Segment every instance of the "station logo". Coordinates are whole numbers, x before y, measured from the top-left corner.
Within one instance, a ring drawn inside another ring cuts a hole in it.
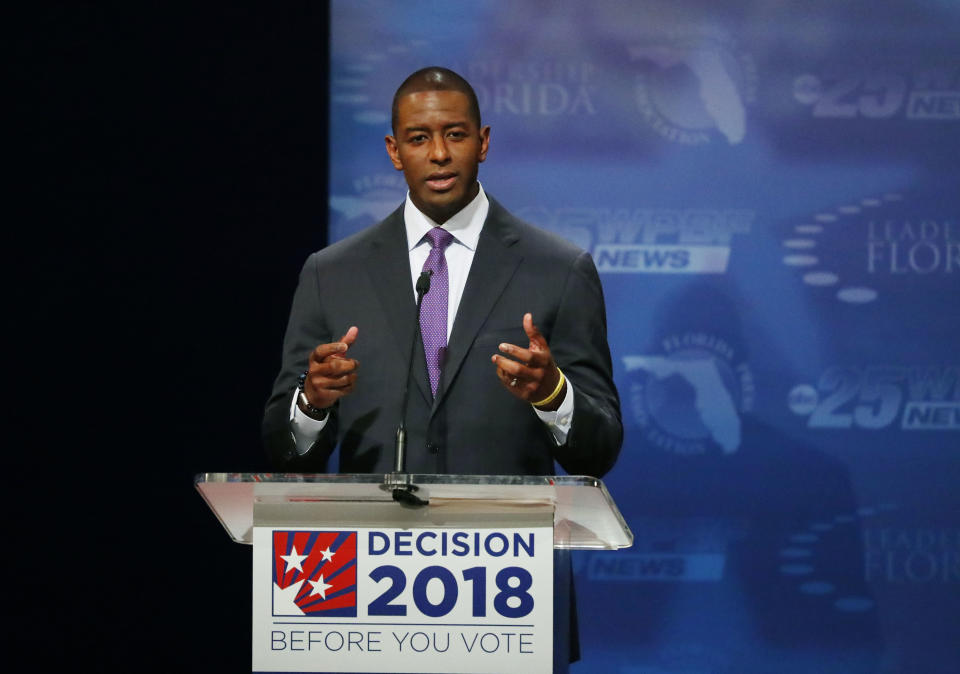
[[[304,616],[357,617],[357,532],[347,532],[274,530],[273,535],[272,568],[273,616]]]
[[[719,30],[690,28],[650,36],[628,47],[629,61],[636,66],[634,93],[637,107],[644,121],[663,138],[686,145],[707,144],[720,137],[732,146],[741,143],[747,132],[747,110],[755,102],[757,81],[756,65],[752,57],[741,50],[729,36]]]
[[[628,355],[623,358],[627,372],[631,374],[629,394],[631,410],[647,441],[663,450],[684,455],[697,455],[716,450],[726,454],[736,453],[741,443],[741,414],[752,409],[755,390],[753,375],[749,366],[726,340],[701,331],[668,336],[662,343],[662,353],[646,355]]]
[[[816,384],[797,384],[789,393],[787,403],[792,412],[806,419],[806,427],[813,429],[854,429],[874,430],[897,428],[906,431],[960,431],[960,366],[940,367],[867,366],[862,368],[832,367],[823,372]]]
[[[960,66],[903,67],[894,65],[852,66],[830,68],[821,74],[804,73],[795,78],[793,85],[793,95],[797,102],[810,108],[813,117],[831,119],[905,119],[913,121],[960,121]]]
[[[719,274],[727,271],[735,236],[750,234],[756,213],[748,209],[708,209],[594,208],[587,207],[554,209],[533,207],[517,211],[518,216],[555,232],[591,252],[600,273],[652,274]]]
[[[591,554],[586,565],[587,576],[590,581],[607,582],[719,582],[723,580],[728,547],[745,537],[747,524],[716,518],[705,517],[680,519],[642,518],[630,521],[637,542],[631,551],[622,551],[615,555]]]

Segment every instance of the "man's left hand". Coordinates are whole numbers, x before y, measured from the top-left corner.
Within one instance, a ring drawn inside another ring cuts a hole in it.
[[[526,313],[523,318],[523,328],[529,339],[529,345],[526,349],[516,345],[505,343],[499,345],[500,352],[511,357],[498,354],[492,356],[492,361],[496,366],[496,373],[505,389],[516,397],[532,404],[547,398],[554,392],[561,376],[559,369],[553,359],[547,342],[533,322],[532,314]],[[557,396],[547,404],[537,408],[546,411],[556,410],[564,398],[565,390],[561,390]],[[566,381],[562,386],[566,389]]]

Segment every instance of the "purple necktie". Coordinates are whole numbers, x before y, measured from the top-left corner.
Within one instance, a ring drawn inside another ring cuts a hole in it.
[[[448,299],[449,289],[448,269],[445,257],[445,249],[453,240],[453,235],[440,227],[434,227],[426,235],[432,247],[421,271],[432,271],[429,292],[425,295],[421,306],[420,327],[432,394],[436,395],[439,383],[444,354],[447,344]]]

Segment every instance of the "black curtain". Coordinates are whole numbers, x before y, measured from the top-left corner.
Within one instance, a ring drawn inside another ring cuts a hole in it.
[[[13,113],[7,217],[8,439],[6,446],[11,533],[15,657],[43,672],[42,662],[62,660],[93,671],[250,671],[250,549],[231,542],[192,487],[195,472],[265,470],[258,432],[262,407],[279,364],[280,342],[297,274],[306,256],[326,243],[328,72],[328,7],[324,2],[264,3],[251,8],[202,2],[173,7],[165,3],[66,3],[37,6],[8,19],[14,81],[6,108]]]

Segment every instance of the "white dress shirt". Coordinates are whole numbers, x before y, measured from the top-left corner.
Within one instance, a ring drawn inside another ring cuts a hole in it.
[[[466,206],[441,226],[452,234],[454,239],[445,251],[449,283],[447,333],[449,339],[467,280],[482,228],[489,210],[489,202],[481,185],[477,196]],[[411,289],[415,301],[416,297],[415,286],[431,247],[426,235],[432,228],[438,225],[416,207],[407,193],[404,209],[404,218],[409,250],[411,277]],[[531,407],[537,416],[547,425],[558,445],[564,443],[570,430],[574,405],[573,384],[568,380],[564,398],[557,411],[544,411]],[[298,454],[305,454],[314,443],[328,420],[316,420],[302,413],[296,403],[298,396],[294,396],[291,405],[291,428]],[[491,363],[491,377],[496,375]]]

